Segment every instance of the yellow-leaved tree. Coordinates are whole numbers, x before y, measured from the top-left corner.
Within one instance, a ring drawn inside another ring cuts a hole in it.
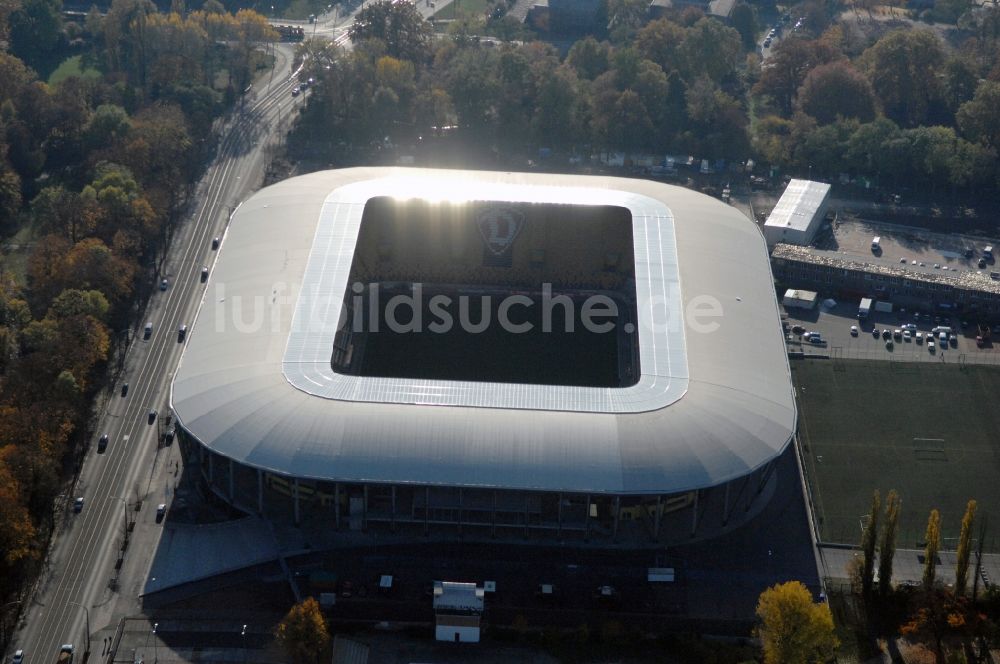
[[[814,603],[810,591],[799,581],[790,581],[767,589],[760,596],[756,612],[761,623],[755,631],[762,642],[765,664],[809,664],[826,662],[840,644],[834,633],[833,619],[828,606],[824,603]]]
[[[293,664],[317,664],[325,653],[329,644],[330,636],[318,603],[313,597],[308,597],[301,603],[293,606],[278,626],[276,632],[277,641],[284,647]]]

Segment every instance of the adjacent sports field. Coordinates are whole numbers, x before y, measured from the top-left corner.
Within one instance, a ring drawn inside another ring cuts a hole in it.
[[[791,362],[799,409],[799,431],[821,535],[825,541],[855,543],[860,540],[860,518],[868,512],[873,489],[879,488],[883,497],[894,487],[901,495],[903,503],[898,546],[911,549],[922,542],[929,511],[934,508],[941,510],[943,548],[953,548],[966,502],[971,498],[978,500],[979,514],[990,517],[985,543],[988,550],[1000,551],[1000,369],[988,367],[869,361],[833,361],[813,360]]]

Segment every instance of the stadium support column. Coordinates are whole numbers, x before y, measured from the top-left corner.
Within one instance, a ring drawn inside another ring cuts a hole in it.
[[[698,516],[699,498],[700,490],[696,490],[695,492],[693,504],[693,518],[691,536],[693,537],[696,533],[698,522]]]
[[[557,497],[558,501],[557,508],[557,535],[561,538],[562,520],[562,510],[563,494],[560,492]]]
[[[653,533],[654,541],[659,539],[659,535],[660,522],[661,516],[662,496],[658,495],[656,503],[656,511],[654,519],[654,531]]]
[[[259,515],[263,515],[264,511],[263,500],[263,472],[260,468],[256,469],[257,479],[257,491],[258,513]]]
[[[729,506],[731,481],[726,483],[724,497],[724,506],[722,518],[722,522],[723,526],[727,525],[729,514]]]
[[[496,537],[496,522],[497,500],[497,491],[493,489],[492,496],[492,501],[491,524],[491,537],[495,539]]]
[[[299,482],[297,478],[293,480],[293,496],[294,518],[294,525],[298,525],[300,521],[299,487]]]
[[[618,532],[620,513],[620,496],[616,495],[613,502],[614,515],[613,516],[613,523],[612,542],[616,541]]]

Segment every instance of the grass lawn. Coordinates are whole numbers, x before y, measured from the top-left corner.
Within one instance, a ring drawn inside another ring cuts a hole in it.
[[[454,19],[462,15],[474,17],[483,17],[492,3],[487,0],[454,0],[434,14],[434,19]]]
[[[54,85],[72,76],[84,78],[99,78],[101,74],[97,69],[91,68],[82,68],[81,57],[80,55],[70,57],[63,61],[55,71],[50,75],[48,82],[49,86]]]
[[[873,489],[879,489],[884,499],[889,489],[896,489],[903,498],[898,547],[913,548],[922,542],[929,510],[939,508],[942,519],[942,548],[953,550],[967,500],[978,500],[978,517],[988,516],[992,532],[987,531],[985,548],[1000,552],[1000,504],[1000,410],[997,406],[1000,389],[1000,370],[993,367],[875,361],[793,361],[791,366],[798,399],[799,430],[821,535],[825,541],[852,543],[860,542],[860,517],[868,512]]]
[[[27,264],[33,245],[34,240],[32,230],[29,225],[24,225],[11,237],[5,240],[0,248],[0,264],[4,270],[13,273],[17,278],[19,283],[24,285],[26,281]]]

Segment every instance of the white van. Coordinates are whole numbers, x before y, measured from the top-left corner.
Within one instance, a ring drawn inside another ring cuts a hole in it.
[[[872,241],[871,246],[871,250],[874,252],[878,252],[880,249],[880,240],[881,240],[880,236],[875,236]]]

